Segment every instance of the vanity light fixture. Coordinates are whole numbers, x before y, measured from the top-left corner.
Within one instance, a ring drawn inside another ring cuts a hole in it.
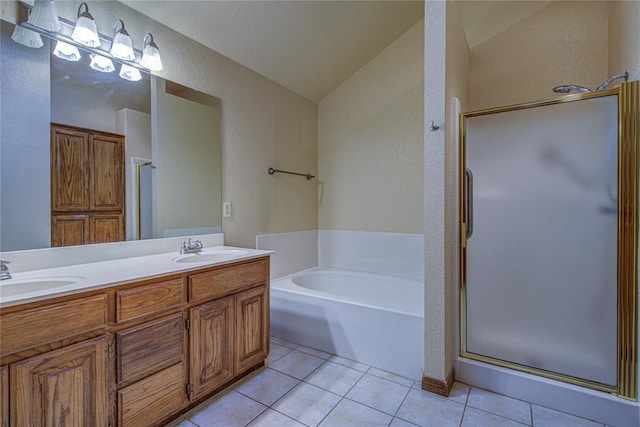
[[[111,55],[117,58],[129,61],[135,60],[135,55],[133,50],[131,38],[126,30],[122,20],[118,18],[113,28],[113,40],[110,52]]]
[[[128,65],[126,64],[122,64],[121,69],[119,75],[122,79],[135,82],[141,80],[142,78],[140,71],[136,68]]]
[[[97,47],[101,45],[95,21],[93,17],[89,12],[88,6],[86,2],[80,4],[77,13],[77,19],[71,38],[77,42],[90,47]],[[82,10],[84,6],[84,12]]]
[[[58,32],[61,28],[61,26],[53,0],[35,0],[34,5],[28,18],[27,23],[49,32]]]
[[[81,57],[78,48],[62,41],[57,41],[53,54],[62,59],[69,61],[78,61]]]
[[[154,41],[151,33],[147,33],[144,37],[143,42],[143,54],[140,63],[141,66],[150,69],[148,70],[159,71],[163,69],[163,68],[158,48]]]
[[[114,71],[115,67],[111,59],[105,57],[101,55],[96,54],[92,54],[91,57],[90,67],[95,70],[100,72],[109,73]]]
[[[44,44],[40,34],[33,31],[20,26],[15,26],[11,39],[20,44],[30,48],[41,48]]]
[[[163,68],[158,48],[151,34],[147,33],[143,39],[143,53],[139,50],[134,50],[131,39],[122,20],[118,18],[113,28],[113,39],[98,33],[95,21],[90,13],[87,2],[82,2],[78,8],[76,23],[57,16],[53,0],[34,0],[34,5],[30,6],[22,1],[18,1],[18,23],[11,38],[16,42],[35,49],[44,45],[41,34],[57,42],[53,53],[60,58],[70,61],[78,61],[81,57],[79,47],[91,55],[91,68],[103,72],[115,72],[116,62],[123,64],[119,73],[122,78],[132,81],[136,81],[141,79],[140,71],[152,70],[157,71]],[[110,50],[105,49],[102,44],[110,45]]]

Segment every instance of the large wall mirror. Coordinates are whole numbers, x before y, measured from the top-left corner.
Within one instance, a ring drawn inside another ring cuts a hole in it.
[[[143,72],[139,81],[128,81],[119,77],[119,63],[112,73],[101,72],[90,68],[91,56],[83,51],[79,61],[67,61],[52,54],[56,41],[44,39],[44,46],[38,49],[28,48],[11,41],[14,25],[2,20],[0,47],[3,59],[0,64],[0,251],[8,251],[62,246],[55,236],[57,227],[69,218],[88,218],[82,227],[101,226],[95,219],[114,218],[117,211],[109,209],[85,213],[79,208],[56,210],[56,192],[64,193],[75,187],[94,185],[91,180],[58,159],[75,156],[70,144],[56,146],[56,128],[62,127],[63,138],[85,135],[87,141],[93,138],[111,141],[110,136],[123,137],[122,159],[114,169],[105,165],[116,151],[89,148],[85,162],[90,176],[121,174],[121,185],[101,190],[109,197],[122,199],[122,235],[114,240],[127,240],[194,235],[221,232],[221,184],[220,99]],[[86,227],[88,244],[99,233]]]

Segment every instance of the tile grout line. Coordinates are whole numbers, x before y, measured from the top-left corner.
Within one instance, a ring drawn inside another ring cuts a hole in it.
[[[534,425],[534,421],[533,408],[533,404],[530,403],[529,405],[530,407],[531,426],[533,427]]]
[[[533,427],[532,426],[532,424],[528,424],[500,415],[483,409],[477,408],[473,406],[466,405],[465,407],[465,411],[466,413],[466,408],[469,407],[475,410],[501,418],[507,420],[514,422],[523,426]]]
[[[463,408],[463,412],[460,420],[459,427],[462,427],[467,408],[467,407],[466,403]]]
[[[408,396],[411,391],[411,387],[409,387],[397,409],[395,411],[393,415],[391,415],[395,418],[400,409],[406,400]]]
[[[246,422],[245,427],[246,427],[254,421],[269,409],[269,407],[259,402],[262,406],[264,406],[266,407],[253,418],[247,423]]]

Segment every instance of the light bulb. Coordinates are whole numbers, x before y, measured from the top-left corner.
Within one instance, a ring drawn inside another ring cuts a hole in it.
[[[142,57],[140,61],[140,65],[151,70],[155,71],[159,71],[163,69],[162,63],[157,45],[154,43],[153,36],[149,33],[147,33],[144,38],[143,45],[144,45]]]
[[[95,21],[90,13],[89,13],[87,4],[83,2],[78,9],[77,20],[71,38],[81,44],[91,47],[97,47],[101,45],[99,38]],[[83,5],[85,9],[84,12],[81,12]]]
[[[135,55],[133,49],[131,39],[129,35],[124,26],[123,21],[119,19],[114,26],[114,35],[112,44],[110,54],[117,58],[130,61],[135,59]],[[117,31],[118,24],[122,27]]]
[[[39,48],[43,46],[43,41],[40,35],[34,31],[24,28],[20,26],[16,25],[12,34],[11,39],[20,44],[30,48]]]
[[[35,0],[34,5],[29,16],[27,23],[43,29],[50,32],[57,32],[60,30],[61,26],[53,0]]]
[[[115,67],[111,59],[105,57],[100,55],[94,54],[91,60],[90,67],[95,70],[100,72],[109,73],[114,71]]]
[[[120,71],[119,76],[123,79],[130,81],[138,81],[142,79],[141,73],[140,72],[137,68],[130,66],[126,64],[123,64]]]
[[[57,41],[53,54],[58,57],[65,60],[70,61],[78,61],[81,57],[81,56],[77,47],[61,41]]]

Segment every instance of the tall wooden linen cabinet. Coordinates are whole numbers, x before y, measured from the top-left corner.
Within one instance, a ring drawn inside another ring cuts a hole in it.
[[[125,139],[122,135],[52,123],[51,128],[51,227],[52,247],[113,242],[125,240],[125,218],[124,205],[125,183],[124,165]]]

